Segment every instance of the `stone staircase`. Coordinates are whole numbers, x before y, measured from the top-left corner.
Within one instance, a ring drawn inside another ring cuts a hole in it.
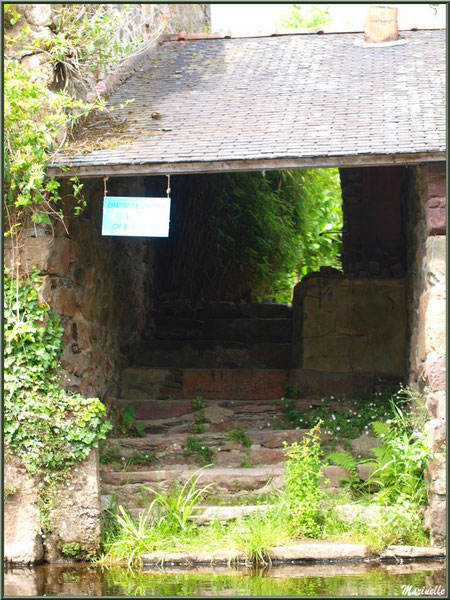
[[[229,302],[209,302],[196,309],[185,303],[167,303],[157,315],[154,339],[136,345],[131,355],[131,366],[123,370],[121,396],[116,402],[119,407],[134,406],[136,420],[145,422],[145,437],[109,438],[102,451],[102,492],[106,504],[111,497],[124,504],[134,515],[153,497],[143,486],[166,491],[176,482],[183,483],[205,463],[214,463],[203,470],[200,485],[212,484],[206,504],[256,504],[269,500],[271,494],[283,486],[283,444],[301,440],[306,430],[288,429],[279,402],[289,375],[292,331],[290,308],[282,305],[258,304],[239,305]],[[330,466],[325,469],[328,487],[335,488],[348,473],[339,467]],[[305,409],[321,400],[308,398],[298,402],[298,408]],[[195,409],[192,402],[200,397],[201,409]]]

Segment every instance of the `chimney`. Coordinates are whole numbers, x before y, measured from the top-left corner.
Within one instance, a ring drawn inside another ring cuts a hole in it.
[[[366,10],[366,18],[364,30],[365,36],[365,41],[368,43],[378,43],[394,41],[398,40],[398,36],[397,7],[369,5]]]

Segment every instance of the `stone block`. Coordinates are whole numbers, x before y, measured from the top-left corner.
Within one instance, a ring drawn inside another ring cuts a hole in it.
[[[438,453],[442,453],[442,448],[445,443],[446,439],[446,425],[445,420],[441,419],[432,419],[426,423],[425,430],[430,448],[433,452]]]
[[[372,449],[381,446],[382,443],[380,439],[374,436],[365,434],[363,433],[358,437],[354,439],[350,440],[352,447],[352,452],[364,458],[369,457],[373,457]]]
[[[183,395],[188,398],[200,395],[205,398],[230,399],[246,399],[263,400],[280,398],[283,394],[283,385],[287,380],[288,370],[248,369],[185,369],[183,377]]]
[[[43,561],[44,551],[40,530],[40,522],[37,493],[40,479],[36,477],[28,477],[19,460],[14,459],[5,465],[5,485],[14,491],[7,496],[4,505],[4,555],[6,563],[25,564],[37,564]]]
[[[61,237],[57,237],[52,240],[50,258],[48,266],[48,270],[49,274],[56,275],[63,277],[67,277],[68,275],[69,265],[71,253],[71,241],[63,236]]]
[[[441,197],[445,197],[446,193],[446,184],[445,177],[438,177],[431,179],[429,179],[426,185],[426,197],[428,198]]]
[[[433,354],[429,354],[426,359],[423,372],[425,376],[428,386],[431,392],[441,392],[446,390],[446,357]]]
[[[446,419],[446,395],[445,391],[436,392],[427,394],[426,399],[426,407],[428,416],[432,419]]]
[[[434,292],[445,296],[446,276],[446,236],[434,236],[427,238],[425,244],[425,275],[427,283],[430,288],[436,287],[438,291]]]
[[[293,325],[294,335],[292,365],[301,365],[304,369],[338,373],[355,372],[374,372],[379,375],[402,377],[405,369],[406,333],[406,310],[405,287],[403,280],[330,278],[315,277],[304,280],[297,286],[294,300]]]
[[[101,513],[100,482],[98,464],[98,451],[94,449],[86,459],[78,463],[71,469],[70,476],[65,487],[64,492],[59,495],[58,500],[54,508],[51,520],[52,532],[45,541],[45,559],[50,562],[59,562],[61,558],[61,548],[66,543],[76,542],[80,544],[82,552],[88,555],[95,556],[100,543]]]
[[[260,464],[275,464],[283,462],[284,458],[284,452],[282,449],[274,448],[252,448],[250,454],[250,462],[255,465]]]
[[[54,290],[52,294],[52,298],[51,305],[52,311],[58,314],[63,315],[72,316],[75,314],[77,307],[77,303],[76,296],[74,288],[64,286],[66,287],[59,287]]]
[[[336,488],[340,486],[342,479],[350,477],[350,473],[346,470],[341,467],[333,465],[329,465],[324,468],[324,472],[323,479],[327,479],[328,481],[327,487],[332,487]]]
[[[34,265],[41,271],[46,272],[48,268],[48,264],[52,249],[52,240],[45,237],[29,237],[24,240],[22,253],[23,263],[26,272],[31,272]]]
[[[445,356],[446,352],[446,330],[445,326],[446,318],[446,303],[445,296],[429,292],[425,292],[420,299],[417,344],[417,351],[419,359],[423,362],[426,361],[428,356],[432,354],[435,356]]]
[[[53,9],[52,5],[48,4],[33,4],[25,6],[25,17],[28,23],[37,27],[43,28],[44,27],[48,27],[52,24],[53,20]]]
[[[361,559],[369,556],[369,550],[367,546],[359,544],[354,544],[338,542],[306,541],[295,545],[275,547],[270,550],[268,554],[272,561],[311,560],[328,560]]]
[[[432,198],[425,204],[425,213],[427,232],[427,236],[446,235],[446,202],[445,198]]]
[[[390,545],[382,552],[381,556],[384,558],[395,558],[422,559],[426,558],[430,559],[441,558],[445,557],[445,552],[440,548],[425,546],[426,547],[416,546]]]
[[[444,546],[446,542],[446,536],[447,532],[446,523],[446,500],[444,496],[435,496],[431,498],[430,503],[426,510],[424,524],[426,529],[430,530],[433,545]]]

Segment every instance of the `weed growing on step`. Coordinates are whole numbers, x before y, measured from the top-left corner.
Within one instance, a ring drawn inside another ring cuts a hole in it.
[[[375,458],[359,461],[347,453],[333,453],[327,456],[328,461],[343,467],[351,473],[354,484],[351,489],[359,493],[360,499],[365,497],[360,493],[365,490],[376,491],[369,497],[371,503],[383,507],[382,518],[368,531],[363,532],[373,547],[377,548],[389,543],[420,545],[426,545],[430,542],[423,528],[423,508],[427,501],[427,487],[424,474],[431,452],[427,445],[424,430],[425,416],[417,404],[412,408],[409,403],[411,396],[403,387],[390,402],[390,418],[385,421],[374,421],[371,425],[375,434],[382,442],[382,446],[371,449]],[[356,478],[358,464],[368,464],[371,468],[371,475],[366,482],[356,482]],[[364,524],[360,524],[359,533],[364,529]],[[353,529],[347,527],[348,532]]]
[[[206,421],[205,408],[206,405],[201,396],[198,396],[192,400],[192,407],[194,410],[194,418],[193,431],[198,434],[205,432],[207,428],[205,421]]]
[[[121,470],[127,470],[132,467],[137,466],[153,466],[157,460],[156,457],[156,451],[153,450],[146,452],[135,450],[128,456],[122,454],[119,447],[112,445],[108,447],[103,442],[100,447],[99,461],[101,465],[106,465],[118,471]]]
[[[230,442],[233,443],[242,445],[246,452],[246,456],[242,461],[240,465],[241,468],[249,468],[253,467],[250,456],[251,443],[252,445],[251,439],[244,428],[236,428],[228,433],[227,437]]]
[[[144,486],[144,490],[151,492],[154,498],[148,510],[150,514],[154,505],[156,509],[156,521],[164,520],[166,525],[175,532],[181,530],[186,531],[188,524],[188,520],[195,514],[197,505],[207,493],[212,483],[200,488],[197,485],[201,477],[201,469],[188,478],[183,486],[174,485],[168,493],[162,493],[154,489]]]
[[[331,434],[336,440],[353,439],[364,433],[369,433],[372,420],[383,420],[389,416],[391,404],[392,392],[378,392],[362,395],[354,399],[348,399],[343,396],[331,396],[321,398],[319,406],[311,404],[304,412],[298,411],[297,404],[299,393],[297,389],[290,385],[285,387],[285,394],[279,402],[286,420],[291,428],[310,429],[320,420],[323,424],[323,432]]]
[[[135,415],[135,407],[131,405],[127,405],[124,409],[122,415],[122,425],[121,430],[123,434],[127,434],[135,432],[139,437],[145,437],[146,433],[146,425],[144,421],[137,421]]]
[[[285,443],[285,463],[284,502],[288,513],[291,519],[294,532],[298,535],[304,535],[308,537],[318,537],[320,533],[320,528],[318,520],[320,502],[323,496],[323,492],[320,487],[323,469],[322,453],[319,430],[321,421],[316,426],[306,433],[300,443],[295,442],[289,445]]]
[[[196,461],[202,465],[208,465],[214,463],[214,451],[200,438],[196,436],[188,436],[186,442],[186,446],[183,455],[194,458]]]

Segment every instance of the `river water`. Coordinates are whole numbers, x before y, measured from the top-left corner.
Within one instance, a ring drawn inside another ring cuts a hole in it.
[[[429,562],[394,564],[353,563],[341,564],[293,564],[256,569],[205,566],[191,570],[172,567],[132,570],[122,567],[101,568],[83,564],[45,565],[34,567],[6,567],[4,578],[4,597],[15,596],[70,596],[74,597],[93,596],[160,596],[164,597],[253,596],[400,596],[421,595],[445,597],[446,577],[444,562]]]

